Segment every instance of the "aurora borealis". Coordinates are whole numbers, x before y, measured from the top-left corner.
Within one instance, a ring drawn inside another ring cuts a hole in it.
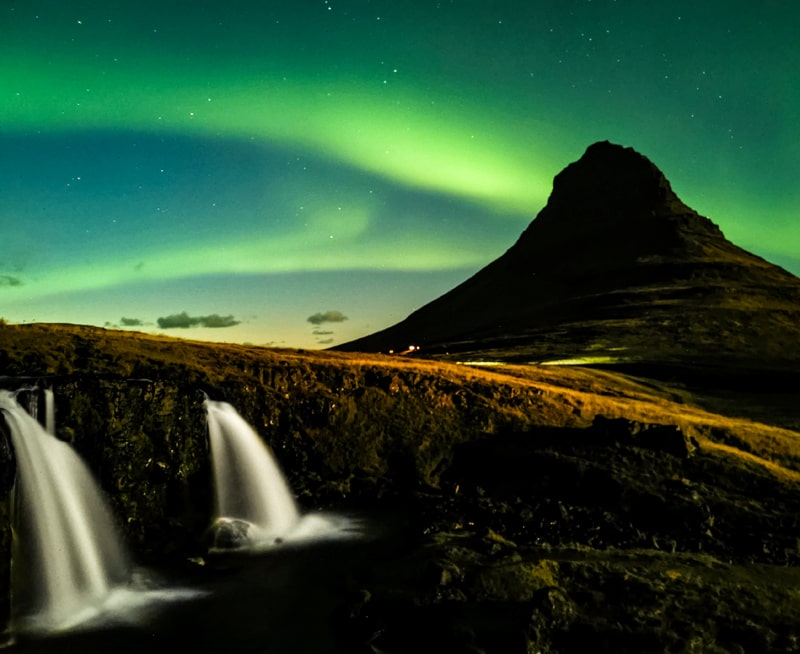
[[[800,275],[797,172],[800,159],[800,54],[795,35],[800,6],[787,0],[641,3],[634,0],[391,2],[387,1],[207,2],[0,0],[0,225],[0,316],[13,322],[46,321],[110,325],[196,338],[316,348],[351,339],[392,324],[461,281],[504,252],[545,204],[554,176],[595,141],[607,139],[637,149],[661,168],[682,200],[714,221],[737,244]]]

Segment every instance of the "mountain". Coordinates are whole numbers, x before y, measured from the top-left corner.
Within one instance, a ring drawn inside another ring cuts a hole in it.
[[[682,203],[661,171],[649,159],[632,149],[604,141],[590,145],[581,158],[556,175],[547,204],[507,252],[451,291],[425,305],[394,326],[336,347],[342,351],[401,352],[414,344],[419,355],[458,360],[541,362],[560,360],[636,365],[740,367],[745,369],[796,370],[800,361],[800,278],[729,242],[716,224]]]

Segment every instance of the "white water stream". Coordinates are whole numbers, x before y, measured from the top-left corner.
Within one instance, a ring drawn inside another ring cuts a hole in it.
[[[130,568],[129,557],[116,531],[111,514],[87,466],[70,445],[53,437],[41,424],[18,405],[12,393],[0,390],[0,406],[9,427],[16,460],[17,472],[13,492],[12,515],[12,606],[16,617],[25,621],[29,615],[38,624],[54,626],[69,622],[107,597],[113,587],[127,580]]]
[[[11,631],[9,635],[12,643],[16,634],[47,635],[97,626],[132,625],[153,618],[153,605],[188,600],[205,595],[204,591],[164,586],[146,571],[134,567],[102,491],[85,462],[69,444],[56,438],[52,392],[27,389],[29,410],[44,419],[47,429],[18,403],[16,393],[0,389],[0,410],[13,446],[16,468],[12,499]],[[343,516],[320,513],[302,514],[270,449],[230,404],[206,400],[206,407],[216,495],[216,522],[235,536],[234,549],[260,550],[279,544],[359,537],[363,532],[357,522]]]
[[[206,404],[214,481],[216,507],[215,522],[211,529],[216,532],[214,545],[220,549],[262,549],[279,543],[356,536],[357,529],[353,522],[341,516],[301,513],[283,473],[270,448],[264,443],[254,429],[230,404],[206,399]]]
[[[135,570],[106,500],[87,465],[69,444],[56,438],[51,392],[42,393],[46,405],[44,414],[47,430],[18,403],[14,393],[0,389],[0,409],[8,426],[16,461],[16,475],[13,489],[11,517],[12,529],[11,590],[12,634],[49,634],[101,624],[134,623],[155,604],[198,597],[198,592],[180,588],[163,588],[143,570]]]

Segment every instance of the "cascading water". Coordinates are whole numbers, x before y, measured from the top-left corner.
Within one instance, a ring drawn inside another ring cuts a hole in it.
[[[13,619],[19,629],[49,630],[62,628],[81,621],[105,600],[113,588],[127,579],[130,567],[128,555],[116,532],[110,512],[98,487],[85,463],[70,446],[49,433],[19,405],[13,393],[0,390],[0,406],[9,429],[16,460],[17,473],[13,490],[12,515],[13,528],[11,585]]]
[[[228,403],[206,400],[216,503],[217,546],[221,538],[234,545],[253,545],[266,544],[285,537],[299,524],[300,516],[295,500],[279,466],[269,449],[249,424]]]
[[[319,513],[301,514],[288,484],[271,451],[254,430],[229,403],[209,400],[205,401],[210,442],[216,501],[216,519],[212,527],[213,549],[264,549],[279,543],[292,543],[359,537],[364,533],[360,521],[340,515]]]
[[[35,386],[19,388],[15,393],[15,397],[18,403],[51,434],[55,435],[55,409],[54,394],[52,389]]]

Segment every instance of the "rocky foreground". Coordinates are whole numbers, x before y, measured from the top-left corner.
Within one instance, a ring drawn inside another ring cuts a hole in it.
[[[395,516],[391,549],[378,547],[350,569],[333,604],[330,652],[586,652],[667,652],[795,652],[800,647],[800,434],[792,410],[764,411],[767,395],[751,388],[708,388],[584,367],[506,366],[489,369],[389,356],[270,349],[202,343],[86,327],[39,325],[0,325],[0,387],[15,389],[34,383],[54,389],[58,433],[87,460],[107,494],[128,543],[142,562],[200,575],[210,517],[209,465],[204,397],[231,402],[274,449],[303,508],[356,511]],[[13,453],[4,438],[0,468],[0,584],[7,614],[11,535],[9,498],[15,472]]]

